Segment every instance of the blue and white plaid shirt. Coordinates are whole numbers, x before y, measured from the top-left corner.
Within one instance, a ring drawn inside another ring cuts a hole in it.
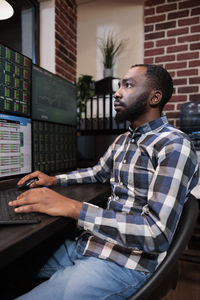
[[[176,228],[183,206],[191,190],[198,183],[198,163],[194,148],[189,139],[184,133],[169,124],[167,118],[163,116],[134,130],[130,128],[128,132],[120,135],[108,149],[97,165],[92,168],[83,169],[58,176],[58,184],[64,185],[82,183],[104,182],[110,177],[112,193],[108,200],[107,208],[103,209],[91,204],[84,202],[81,211],[78,222],[79,226],[90,233],[84,253],[86,255],[95,256],[103,259],[110,260],[124,267],[146,272],[153,272],[158,265],[164,258]]]

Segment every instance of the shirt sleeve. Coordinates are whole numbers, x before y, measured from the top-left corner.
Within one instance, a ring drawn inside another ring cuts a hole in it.
[[[174,141],[170,141],[161,150],[157,155],[157,165],[148,190],[147,199],[147,204],[140,210],[133,210],[129,213],[117,211],[110,209],[103,209],[88,203],[84,203],[79,217],[78,224],[86,230],[90,232],[94,235],[109,242],[133,249],[149,253],[154,253],[163,252],[167,250],[174,233],[184,204],[192,188],[197,184],[198,178],[198,167],[197,158],[189,140],[181,138]]]
[[[114,146],[114,142],[108,149],[104,155],[94,167],[90,168],[85,168],[75,171],[69,172],[66,174],[57,175],[56,177],[58,181],[58,185],[66,186],[68,185],[86,183],[98,183],[96,182],[102,183],[106,182],[106,181],[110,176],[112,170],[113,164],[112,157],[112,153]]]

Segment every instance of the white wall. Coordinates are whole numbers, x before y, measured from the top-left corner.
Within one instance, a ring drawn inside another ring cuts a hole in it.
[[[143,63],[143,48],[144,42],[143,38],[144,34],[143,13],[143,0],[95,0],[91,1],[85,0],[77,0],[78,6],[78,30],[77,37],[78,43],[77,54],[77,78],[82,74],[92,75],[96,81],[103,78],[103,67],[101,54],[97,46],[97,38],[103,36],[104,32],[111,29],[114,33],[118,34],[121,39],[126,39],[127,43],[126,47],[122,54],[117,59],[114,69],[114,76],[121,78],[130,66],[136,63]]]
[[[55,0],[40,0],[40,66],[50,71],[51,72],[55,73]]]

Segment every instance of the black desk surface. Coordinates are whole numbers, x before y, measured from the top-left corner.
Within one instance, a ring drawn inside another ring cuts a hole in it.
[[[47,239],[67,226],[71,219],[62,217],[53,217],[46,215],[41,215],[42,222],[38,224],[18,225],[0,225],[0,267],[2,268],[27,252]],[[73,185],[66,188],[60,187],[56,187],[53,189],[70,198],[83,202],[90,202],[97,205],[108,197],[110,193],[110,189],[109,185],[99,184],[85,184],[83,185]]]

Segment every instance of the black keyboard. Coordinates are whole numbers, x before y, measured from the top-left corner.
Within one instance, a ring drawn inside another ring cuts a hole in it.
[[[41,220],[37,213],[22,213],[24,214],[19,213],[15,213],[14,208],[15,207],[10,207],[7,203],[14,200],[23,192],[15,189],[10,189],[8,190],[0,191],[0,224],[28,224],[39,223]]]

